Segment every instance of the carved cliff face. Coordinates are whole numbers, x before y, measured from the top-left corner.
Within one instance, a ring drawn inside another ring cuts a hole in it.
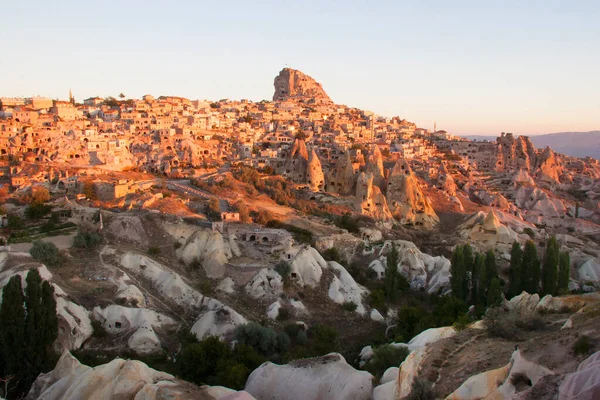
[[[299,100],[328,102],[332,101],[322,88],[321,84],[317,82],[311,77],[293,69],[288,68],[284,68],[274,80],[275,91],[273,97],[273,101]]]

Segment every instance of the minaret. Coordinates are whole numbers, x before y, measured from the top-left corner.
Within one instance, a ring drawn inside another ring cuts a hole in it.
[[[434,132],[433,133],[437,132],[436,123],[435,121],[434,123]]]
[[[75,102],[75,100],[73,96],[72,91],[73,90],[69,89],[69,103],[70,101],[73,105]]]

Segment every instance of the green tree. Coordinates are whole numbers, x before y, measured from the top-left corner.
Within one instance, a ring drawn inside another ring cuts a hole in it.
[[[54,243],[45,241],[35,240],[32,244],[30,251],[31,256],[37,260],[47,265],[52,266],[57,265],[59,261],[58,249]]]
[[[502,297],[502,291],[500,285],[499,278],[495,277],[491,280],[488,292],[488,296],[487,303],[488,307],[496,306],[501,303]]]
[[[465,266],[463,246],[457,246],[454,250],[452,255],[451,264],[451,275],[450,280],[453,297],[454,296],[459,299],[464,300],[466,299],[465,285],[467,278],[467,272]]]
[[[477,301],[475,302],[475,306],[481,309],[482,308],[484,309],[487,305],[487,301],[488,297],[487,294],[487,290],[489,286],[488,274],[487,269],[485,263],[485,256],[481,255],[477,261],[478,278],[477,283]]]
[[[509,299],[521,293],[522,291],[522,271],[521,271],[523,259],[523,252],[519,243],[515,241],[512,246],[511,251],[511,257],[509,269]]]
[[[0,372],[1,376],[20,373],[23,367],[23,360],[25,340],[25,319],[24,298],[21,277],[18,275],[14,275],[3,289],[0,311]]]
[[[552,236],[547,243],[543,261],[542,276],[542,288],[544,294],[556,295],[557,290],[558,278],[559,251],[559,247],[555,236]]]
[[[558,288],[558,294],[568,294],[569,292],[570,270],[570,257],[568,252],[561,252],[559,256],[559,265]]]
[[[42,303],[42,295],[41,290],[42,280],[37,269],[31,269],[28,273],[26,279],[25,301],[26,311],[25,331],[26,339],[26,350],[27,358],[33,369],[36,371],[41,364],[41,357],[45,356],[45,351],[40,351],[42,346],[41,336],[44,331],[44,309]]]
[[[471,278],[471,303],[476,306],[481,303],[479,293],[481,289],[485,291],[485,287],[480,288],[480,283],[481,275],[484,274],[485,276],[485,257],[480,253],[476,253],[474,259],[473,264],[473,268]]]
[[[485,286],[489,288],[489,284],[494,277],[498,277],[498,272],[496,264],[496,258],[495,253],[493,249],[489,249],[486,254],[485,259],[486,273],[487,275],[488,285]]]
[[[384,280],[384,291],[387,299],[393,302],[396,298],[398,290],[401,289],[403,276],[399,273],[398,268],[399,257],[398,250],[393,242],[391,248],[387,255],[386,260],[386,268]]]
[[[525,245],[523,256],[522,269],[521,267],[522,275],[521,281],[523,290],[530,294],[539,293],[540,273],[540,262],[538,256],[537,249],[534,242],[530,240],[528,240]]]

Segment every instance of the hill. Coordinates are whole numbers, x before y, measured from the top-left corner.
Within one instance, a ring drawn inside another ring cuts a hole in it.
[[[566,155],[582,158],[588,156],[600,159],[600,131],[590,131],[588,132],[564,132],[530,136],[532,142],[538,148],[544,148],[549,145],[553,150]],[[484,140],[495,141],[496,136],[460,135],[471,140]]]

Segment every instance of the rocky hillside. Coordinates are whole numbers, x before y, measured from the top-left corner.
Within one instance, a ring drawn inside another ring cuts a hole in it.
[[[274,80],[275,91],[273,97],[273,101],[302,100],[311,103],[331,103],[331,100],[323,89],[321,84],[317,82],[311,77],[305,74],[300,71],[289,68],[284,68]]]

